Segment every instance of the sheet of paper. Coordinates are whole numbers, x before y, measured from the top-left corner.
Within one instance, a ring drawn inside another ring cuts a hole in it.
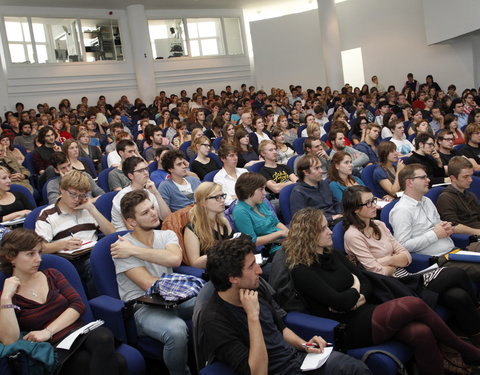
[[[96,328],[99,327],[104,324],[104,320],[98,320],[93,322],[92,322],[80,328],[73,332],[62,340],[57,346],[58,347],[56,348],[69,350],[75,340],[79,335],[87,333]]]
[[[6,226],[11,226],[24,223],[25,219],[25,217],[24,217],[0,223],[3,225]]]
[[[323,353],[308,353],[303,362],[301,366],[301,370],[302,372],[311,371],[320,368],[327,360],[333,350],[332,346],[324,348]]]
[[[74,254],[77,252],[94,247],[97,241],[87,241],[82,243],[81,247],[71,250],[60,250],[59,253],[68,254]]]

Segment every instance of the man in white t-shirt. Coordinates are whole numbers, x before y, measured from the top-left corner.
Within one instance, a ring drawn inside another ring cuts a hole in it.
[[[121,212],[129,227],[133,228],[133,232],[119,238],[111,247],[111,253],[115,267],[120,297],[124,302],[143,296],[146,290],[164,274],[173,273],[172,268],[181,265],[182,253],[176,234],[171,231],[154,230],[160,223],[156,208],[148,198],[148,193],[144,189],[128,192],[121,201]],[[170,373],[190,375],[190,371],[187,364],[188,354],[187,346],[188,342],[188,330],[184,319],[190,319],[192,315],[195,297],[171,309],[165,309],[157,306],[143,305],[136,305],[134,316],[137,328],[139,334],[150,336],[164,344],[163,359]]]
[[[127,228],[124,218],[122,218],[120,209],[122,198],[129,192],[135,190],[145,190],[149,197],[150,201],[154,203],[155,208],[160,219],[163,220],[170,214],[170,210],[160,195],[153,182],[149,178],[148,164],[143,159],[137,156],[132,156],[125,160],[122,165],[122,170],[131,182],[130,184],[117,193],[113,200],[111,214],[112,218],[112,222],[117,232],[133,228]]]

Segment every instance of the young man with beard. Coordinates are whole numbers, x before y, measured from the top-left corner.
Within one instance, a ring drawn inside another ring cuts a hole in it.
[[[32,152],[34,149],[34,142],[36,135],[32,135],[32,127],[30,123],[29,122],[25,122],[21,124],[20,128],[21,134],[16,136],[13,141],[14,146],[15,145],[22,146],[28,152]]]

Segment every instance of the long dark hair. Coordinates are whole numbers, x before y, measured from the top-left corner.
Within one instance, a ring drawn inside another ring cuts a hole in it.
[[[361,193],[371,193],[371,191],[368,187],[361,185],[356,185],[347,188],[344,192],[342,201],[344,218],[343,220],[345,232],[352,225],[365,235],[364,230],[366,226],[364,222],[359,218],[355,211],[362,206]],[[382,239],[381,238],[381,233],[378,226],[375,223],[373,219],[370,221],[370,225],[373,229],[373,237],[378,240]]]

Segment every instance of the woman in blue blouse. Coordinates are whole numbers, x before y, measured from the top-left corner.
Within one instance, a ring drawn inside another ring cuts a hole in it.
[[[328,173],[330,181],[329,186],[335,198],[339,202],[341,202],[343,197],[343,193],[346,188],[350,186],[360,185],[364,185],[362,180],[352,174],[353,170],[353,165],[351,156],[346,151],[339,151],[334,154],[331,160]]]
[[[232,214],[235,226],[239,232],[249,235],[257,246],[265,246],[269,248],[269,253],[272,254],[280,248],[280,243],[288,234],[288,228],[282,223],[278,219],[273,211],[264,200],[266,193],[265,188],[267,180],[261,174],[253,172],[249,172],[241,175],[237,180],[235,187],[235,192],[239,201],[233,210]]]
[[[376,196],[385,200],[392,200],[396,197],[396,193],[401,190],[398,179],[398,175],[404,166],[403,160],[399,159],[399,154],[397,151],[397,147],[392,141],[382,141],[377,148],[379,159],[379,166],[375,168],[373,175],[374,185],[374,193]]]

